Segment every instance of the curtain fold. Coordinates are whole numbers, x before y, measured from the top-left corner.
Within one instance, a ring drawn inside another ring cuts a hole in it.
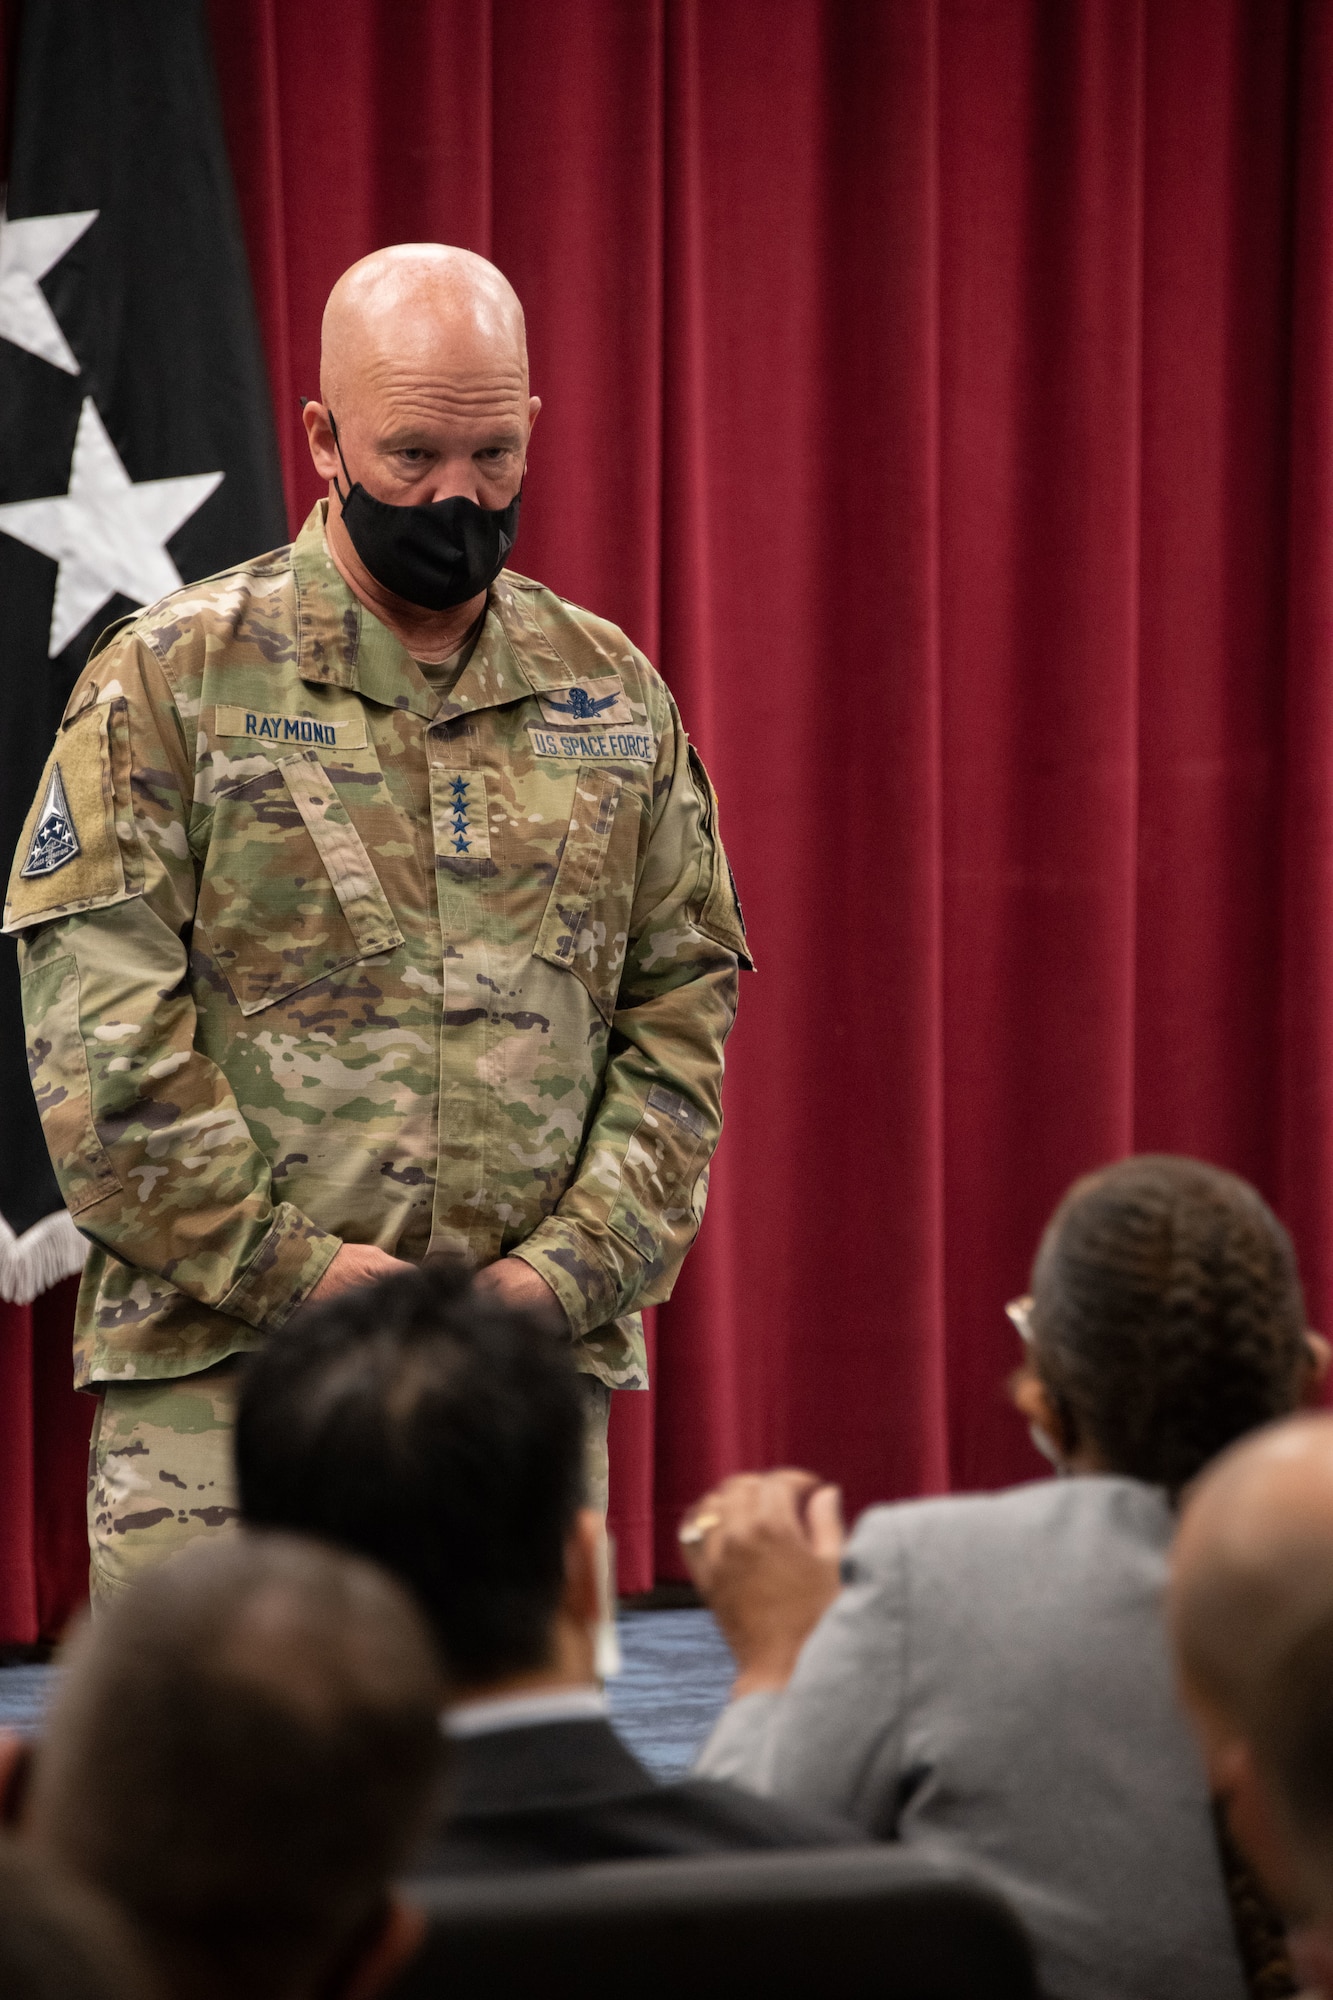
[[[296,404],[317,382],[320,307],[337,273],[379,243],[427,236],[494,256],[525,300],[541,419],[533,442],[519,566],[622,625],[662,668],[710,768],[760,970],[744,980],[708,1219],[673,1300],[657,1314],[654,1394],[616,1399],[613,1480],[625,1587],[678,1573],[677,1515],[706,1483],[741,1464],[806,1463],[841,1480],[852,1509],[876,1497],[1034,1477],[1041,1468],[1002,1394],[1017,1355],[1002,1303],[1023,1288],[1040,1225],[1073,1175],[1134,1148],[1194,1151],[1252,1176],[1295,1231],[1316,1325],[1333,1309],[1326,1217],[1333,1194],[1333,658],[1333,296],[1333,23],[1311,0],[569,0],[212,0],[220,83],[272,374],[293,521],[316,497]]]
[[[759,968],[743,988],[708,1220],[673,1301],[659,1316],[658,1569],[674,1570],[674,1522],[693,1494],[736,1463],[808,1462],[844,1477],[855,1496],[936,1488],[948,1482],[943,1311],[938,286],[938,35],[933,11],[915,5],[774,9],[760,38],[745,10],[707,5],[668,11],[666,444],[662,665],[711,764]]]
[[[0,1304],[0,1649],[57,1639],[75,1611],[86,1599],[88,1565],[85,1502],[87,1455],[94,1401],[72,1391],[70,1345],[77,1279],[67,1279],[27,1306]]]
[[[944,661],[946,1207],[951,1438],[955,1479],[969,1487],[1024,1470],[1027,1448],[1000,1410],[999,1384],[1018,1359],[1001,1305],[1022,1289],[1044,1215],[1074,1174],[1136,1147],[1134,998],[1137,961],[1139,641],[1144,7],[1121,0],[968,9],[969,33],[948,35],[942,76],[941,499]]]
[[[1327,1328],[1333,1308],[1333,1235],[1328,1226],[1333,1185],[1333,923],[1333,450],[1333,37],[1333,11],[1312,2],[1296,14],[1288,79],[1289,139],[1294,198],[1288,247],[1291,338],[1283,368],[1287,397],[1279,461],[1286,483],[1287,561],[1274,598],[1274,630],[1282,638],[1282,811],[1280,869],[1266,891],[1281,927],[1281,1002],[1271,1077],[1274,1183],[1300,1249],[1312,1322]]]

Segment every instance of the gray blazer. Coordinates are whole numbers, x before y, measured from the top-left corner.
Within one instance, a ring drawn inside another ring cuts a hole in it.
[[[1027,1485],[1001,1494],[937,1499],[876,1508],[862,1516],[847,1549],[847,1586],[808,1641],[786,1691],[745,1697],[725,1710],[694,1768],[790,1801],[845,1815],[875,1836],[895,1838],[983,1869],[1027,1923],[1045,1989],[1059,2000],[1243,2000],[1245,1986],[1230,1921],[1201,1765],[1175,1700],[1159,1606],[1173,1518],[1160,1490],[1120,1477],[1082,1477]]]

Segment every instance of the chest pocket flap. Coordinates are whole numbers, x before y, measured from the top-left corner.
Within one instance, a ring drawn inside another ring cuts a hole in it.
[[[535,946],[535,955],[570,970],[581,980],[601,1013],[609,1020],[614,1011],[627,942],[627,929],[613,928],[622,903],[605,895],[606,862],[622,788],[622,777],[616,772],[582,764],[579,769],[569,827]]]
[[[199,904],[199,921],[243,1013],[253,1013],[357,961],[398,948],[404,938],[363,842],[317,754],[311,751],[289,756],[217,801]]]

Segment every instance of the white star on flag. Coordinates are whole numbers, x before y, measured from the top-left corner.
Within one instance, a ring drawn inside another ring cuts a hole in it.
[[[59,562],[47,655],[54,658],[107,600],[119,592],[138,605],[146,604],[179,587],[183,581],[164,544],[223,481],[222,471],[131,483],[91,397],[83,400],[66,495],[0,504],[0,531]]]
[[[0,336],[72,375],[79,374],[79,366],[37,281],[59,261],[98,216],[98,209],[11,220],[0,205]]]

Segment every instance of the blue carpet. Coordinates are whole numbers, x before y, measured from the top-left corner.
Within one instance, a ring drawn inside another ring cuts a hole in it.
[[[622,1673],[609,1683],[612,1716],[620,1732],[641,1760],[660,1777],[672,1777],[687,1769],[725,1703],[734,1670],[730,1654],[710,1612],[703,1610],[661,1610],[622,1613],[619,1623],[623,1660]]]
[[[700,1609],[628,1612],[619,1619],[624,1671],[610,1684],[612,1714],[619,1730],[642,1761],[660,1777],[672,1777],[686,1770],[725,1702],[732,1671],[730,1656],[710,1613]],[[54,1666],[26,1665],[0,1668],[0,1726],[31,1733],[38,1729],[58,1671]]]
[[[0,1726],[32,1734],[39,1728],[44,1710],[52,1691],[57,1670],[49,1665],[17,1665],[0,1668]]]

